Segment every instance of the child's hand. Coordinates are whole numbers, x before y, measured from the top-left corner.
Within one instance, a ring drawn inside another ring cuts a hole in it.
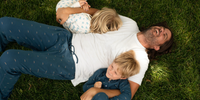
[[[91,6],[85,1],[87,0],[79,0],[79,1],[81,8],[85,10],[86,11],[88,11]]]
[[[96,88],[101,88],[102,84],[103,83],[99,81],[95,83],[94,86]]]

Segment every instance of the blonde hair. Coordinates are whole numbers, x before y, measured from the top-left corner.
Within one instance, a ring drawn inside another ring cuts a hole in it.
[[[122,22],[120,18],[115,9],[112,9],[105,7],[95,13],[92,17],[91,20],[90,24],[91,24],[90,28],[90,32],[95,33],[101,33],[99,34],[105,33],[109,31],[113,31],[117,30],[122,26]]]
[[[123,53],[116,58],[114,59],[116,60],[112,61],[118,65],[118,70],[120,71],[123,78],[127,78],[138,73],[139,73],[140,69],[139,63],[138,62],[135,58],[135,54],[133,50],[131,50],[126,52],[124,53]]]

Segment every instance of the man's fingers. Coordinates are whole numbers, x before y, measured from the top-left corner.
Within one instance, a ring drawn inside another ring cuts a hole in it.
[[[61,20],[63,19],[57,18],[56,17],[56,21],[62,25],[62,23],[63,25],[65,21]]]
[[[65,21],[61,20],[60,25],[61,23],[61,25],[65,23]]]
[[[85,1],[81,1],[79,2],[81,6],[82,6],[88,3]]]

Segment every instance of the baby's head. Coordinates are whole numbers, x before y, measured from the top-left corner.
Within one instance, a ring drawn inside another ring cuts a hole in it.
[[[90,32],[95,33],[101,33],[99,34],[105,33],[109,31],[113,31],[117,30],[122,26],[122,22],[119,16],[116,11],[116,10],[104,7],[105,8],[103,8],[95,13],[92,17],[90,24],[91,24],[90,28]]]
[[[139,73],[140,69],[140,67],[136,59],[135,60],[135,56],[134,51],[130,50],[131,51],[126,51],[128,52],[123,53],[116,58],[115,59],[112,64],[108,67],[106,74],[107,78],[112,79],[110,80],[125,79],[138,73]]]

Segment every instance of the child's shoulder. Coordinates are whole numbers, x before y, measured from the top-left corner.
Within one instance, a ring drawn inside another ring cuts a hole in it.
[[[119,80],[119,85],[124,86],[130,86],[128,79],[122,79],[124,80]]]
[[[105,75],[107,70],[107,68],[101,68],[97,70],[97,72],[96,70],[92,76],[95,77],[100,77]]]
[[[102,68],[98,69],[95,73],[101,73],[106,72],[107,68]]]

